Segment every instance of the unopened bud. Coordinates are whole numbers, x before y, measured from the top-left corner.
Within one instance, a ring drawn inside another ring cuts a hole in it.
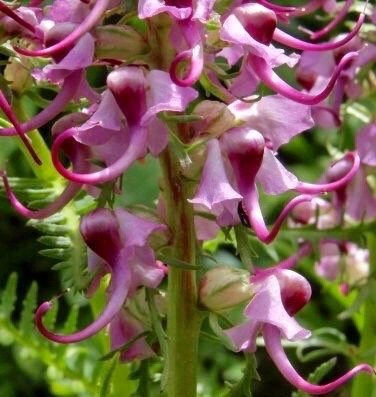
[[[96,27],[95,34],[96,42],[95,53],[97,58],[131,62],[142,58],[150,52],[150,48],[144,38],[136,30],[129,26],[124,25],[120,26],[112,25],[108,25],[104,26]]]
[[[222,266],[218,266],[208,271],[200,281],[199,292],[199,297],[201,305],[213,311],[224,311],[232,308],[242,303],[250,300],[254,294],[253,290],[249,281],[250,274],[245,270]]]
[[[351,286],[356,285],[361,285],[365,283],[370,273],[369,255],[369,251],[365,249],[360,248],[354,244],[348,244],[347,248],[348,252],[344,259],[345,265],[344,274],[346,282]]]
[[[22,59],[22,63],[15,58],[9,58],[10,62],[6,66],[4,70],[4,77],[6,81],[10,82],[9,86],[11,89],[19,94],[21,94],[31,87],[33,81],[31,77],[29,69],[31,65],[27,59]]]
[[[219,136],[229,129],[235,126],[235,119],[233,115],[225,104],[220,102],[204,100],[198,104],[195,108],[192,113],[195,115],[202,116],[203,120],[195,123],[194,126],[195,131],[200,135],[209,135],[214,138]]]

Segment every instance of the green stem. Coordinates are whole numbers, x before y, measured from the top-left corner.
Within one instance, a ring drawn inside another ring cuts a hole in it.
[[[168,283],[167,358],[166,380],[167,384],[166,389],[168,397],[196,397],[197,377],[197,363],[200,317],[197,308],[197,298],[196,271],[169,266]],[[172,151],[168,147],[161,156],[161,166],[164,178],[164,196],[166,201],[167,217],[168,223],[172,233],[174,258],[195,265],[196,251],[196,242],[193,217],[193,208],[187,201],[188,193],[181,174],[180,164]]]
[[[25,147],[20,138],[16,138],[20,149],[24,155],[27,161],[37,178],[42,181],[61,180],[61,177],[52,163],[50,151],[47,145],[38,130],[33,130],[27,134],[32,143],[32,145],[42,162],[41,165],[36,164]],[[20,99],[14,98],[13,103],[13,110],[20,121],[25,121],[28,117],[24,111],[21,97]]]
[[[366,302],[364,308],[364,322],[359,351],[360,356],[364,355],[367,359],[366,360],[370,365],[375,366],[376,362],[376,354],[371,355],[367,355],[376,345],[376,318],[375,301],[371,296]],[[370,376],[366,374],[359,374],[354,381],[351,397],[356,397],[373,396],[376,391],[376,381],[375,376]],[[375,278],[376,264],[376,234],[370,232],[366,234],[369,253],[370,272]]]

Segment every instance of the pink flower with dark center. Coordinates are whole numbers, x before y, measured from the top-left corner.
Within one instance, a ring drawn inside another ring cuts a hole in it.
[[[344,159],[350,164],[346,171],[328,183],[316,184],[301,182],[282,165],[276,158],[274,152],[266,147],[265,139],[260,132],[249,127],[239,127],[228,130],[221,138],[220,142],[213,140],[208,143],[207,159],[205,163],[200,184],[194,197],[190,201],[195,204],[204,206],[216,216],[220,225],[231,225],[238,222],[235,210],[237,207],[240,219],[246,226],[251,226],[258,238],[265,243],[270,243],[276,236],[282,224],[292,209],[301,203],[311,201],[315,195],[325,192],[336,191],[347,185],[359,168],[359,157],[354,153],[348,153]],[[271,230],[267,229],[261,211],[256,183],[257,180],[269,194],[277,194],[289,190],[294,190],[303,194],[292,199],[281,212]],[[268,123],[264,121],[264,125],[260,124],[261,128]],[[295,128],[300,128],[295,124]]]
[[[361,364],[355,367],[340,378],[325,385],[314,385],[303,379],[296,371],[290,362],[283,349],[281,342],[282,337],[292,340],[301,340],[310,337],[310,332],[299,325],[293,316],[310,300],[311,290],[309,283],[300,275],[290,270],[276,269],[274,273],[259,277],[251,278],[251,282],[256,292],[250,303],[245,309],[244,314],[247,319],[246,322],[225,331],[236,351],[247,351],[254,352],[256,348],[256,337],[260,331],[265,342],[265,347],[270,357],[281,373],[293,386],[309,394],[324,394],[333,391],[360,372],[374,373],[373,368],[367,364]]]
[[[119,314],[126,299],[129,295],[134,293],[139,286],[144,285],[154,289],[161,281],[166,274],[156,262],[152,249],[148,246],[148,238],[154,231],[163,231],[167,228],[163,225],[155,223],[136,216],[122,209],[111,211],[107,209],[98,209],[83,217],[81,224],[81,233],[87,245],[95,253],[95,268],[91,269],[101,277],[107,273],[111,273],[111,282],[107,289],[108,297],[107,305],[99,316],[89,325],[83,329],[70,335],[62,335],[56,334],[46,329],[42,321],[43,316],[53,305],[52,301],[44,302],[36,311],[35,320],[38,330],[47,338],[58,343],[72,343],[81,341],[95,334],[105,327]],[[94,279],[95,288],[98,284],[98,280]],[[90,288],[91,294],[94,288]]]
[[[238,47],[242,47],[246,55],[245,61],[248,67],[259,79],[276,92],[286,97],[302,104],[313,105],[323,101],[331,92],[342,70],[357,56],[357,52],[350,52],[343,57],[334,71],[327,85],[319,94],[313,95],[301,92],[290,86],[276,75],[272,69],[284,63],[293,66],[293,58],[283,55],[284,51],[274,48],[271,44],[272,40],[276,40],[284,44],[300,50],[324,51],[336,49],[348,43],[358,32],[364,20],[364,14],[360,16],[355,29],[343,39],[329,43],[317,44],[308,43],[295,39],[277,28],[277,16],[273,11],[258,4],[247,4],[236,8],[226,19],[223,24],[220,35],[222,40],[228,41]]]
[[[197,95],[196,91],[191,88],[180,88],[172,83],[167,73],[156,70],[150,72],[145,76],[144,71],[138,67],[121,67],[108,74],[107,83],[109,90],[103,96],[101,104],[95,114],[81,127],[68,129],[56,138],[52,147],[52,159],[58,171],[66,178],[77,183],[90,184],[100,184],[114,179],[121,175],[134,161],[145,156],[148,148],[152,154],[158,154],[167,146],[168,139],[166,127],[156,116],[160,111],[183,111],[186,107]],[[100,171],[83,174],[70,171],[61,164],[58,153],[63,142],[72,137],[83,144],[95,146],[95,150],[106,163],[107,167]]]

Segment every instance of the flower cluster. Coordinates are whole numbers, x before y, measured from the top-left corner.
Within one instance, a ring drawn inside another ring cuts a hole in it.
[[[35,313],[35,323],[41,334],[56,343],[72,343],[84,340],[108,327],[112,351],[133,340],[132,345],[119,356],[122,361],[150,358],[158,352],[144,336],[145,330],[154,328],[149,315],[135,316],[131,304],[137,300],[145,306],[145,290],[158,288],[174,266],[190,271],[196,267],[178,254],[173,218],[185,218],[168,206],[175,202],[175,208],[188,208],[195,226],[193,246],[203,251],[206,243],[223,231],[240,230],[265,244],[274,242],[288,218],[288,228],[324,231],[375,220],[376,200],[369,177],[376,166],[376,124],[370,118],[356,135],[355,149],[337,150],[334,159],[317,183],[303,181],[285,166],[278,156],[282,146],[315,126],[325,129],[339,129],[344,123],[343,102],[361,97],[369,89],[362,81],[362,73],[376,58],[376,47],[360,33],[363,24],[375,16],[366,6],[354,22],[349,33],[337,36],[333,33],[348,15],[353,2],[346,0],[341,8],[335,1],[311,0],[303,7],[278,5],[268,1],[226,2],[207,0],[141,0],[130,10],[119,0],[55,0],[49,6],[34,0],[22,6],[0,1],[1,34],[11,54],[4,72],[11,91],[22,97],[46,87],[56,91],[56,95],[35,115],[23,121],[6,90],[0,93],[0,108],[11,124],[0,129],[0,136],[19,136],[36,169],[44,166],[39,146],[32,138],[36,130],[50,131],[50,158],[65,187],[45,208],[30,208],[17,197],[4,169],[1,173],[6,194],[13,208],[26,218],[45,219],[62,210],[82,191],[96,199],[97,207],[81,217],[80,232],[87,247],[87,267],[92,280],[87,289],[88,298],[94,293],[105,275],[110,274],[103,311],[89,326],[69,335],[56,334],[46,328],[42,318],[53,305],[53,300],[41,304]],[[203,276],[199,285],[199,304],[194,310],[227,311],[244,302],[244,322],[222,331],[233,351],[255,352],[257,334],[262,334],[267,352],[283,376],[295,387],[311,394],[323,394],[334,390],[359,372],[374,373],[370,364],[360,364],[343,376],[325,386],[312,385],[298,375],[282,348],[281,339],[298,341],[309,337],[311,332],[299,325],[294,316],[311,299],[311,288],[306,278],[290,269],[319,246],[320,258],[316,264],[316,272],[331,281],[339,279],[344,293],[363,284],[370,275],[368,251],[350,240],[328,237],[313,241],[302,235],[298,252],[271,268],[237,269],[226,266],[214,267]],[[150,212],[141,214],[119,206],[109,198],[121,192],[121,177],[132,165],[148,156],[161,159],[165,167],[159,202]],[[288,33],[289,26],[318,10],[329,14],[330,22],[316,32],[300,27],[309,37],[306,41]],[[279,196],[286,191],[295,194],[285,205],[272,226],[268,227],[262,211],[262,195]],[[101,68],[102,86],[94,85],[86,71]],[[296,84],[290,84],[279,75],[280,66],[295,78]],[[191,233],[187,224],[181,224],[183,233]],[[327,35],[333,36],[326,41],[314,42]],[[331,202],[320,196],[331,193]],[[168,306],[175,303],[167,295]]]

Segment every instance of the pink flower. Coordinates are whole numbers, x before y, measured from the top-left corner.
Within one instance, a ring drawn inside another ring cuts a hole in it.
[[[107,289],[108,295],[108,302],[101,314],[89,325],[83,329],[70,335],[61,335],[53,333],[44,327],[42,320],[43,316],[53,305],[52,301],[45,302],[39,306],[35,316],[36,327],[45,337],[58,343],[71,343],[78,342],[95,334],[111,322],[120,311],[128,296],[134,293],[138,287],[142,285],[154,288],[161,282],[165,274],[164,270],[157,264],[153,251],[148,244],[148,238],[154,231],[163,231],[167,228],[163,225],[152,222],[134,215],[122,209],[111,211],[107,209],[98,209],[83,217],[81,224],[81,233],[88,247],[93,251],[91,255],[90,270],[96,272],[98,276],[94,279],[94,283],[90,290],[91,295],[98,284],[98,280],[106,273],[111,273],[111,282]]]
[[[257,292],[244,312],[246,322],[225,331],[236,351],[247,351],[254,352],[256,348],[256,337],[260,331],[265,342],[265,347],[270,357],[281,373],[293,386],[309,394],[324,394],[333,391],[358,373],[363,372],[373,374],[373,368],[366,364],[360,364],[336,380],[324,385],[313,385],[302,378],[291,364],[283,349],[281,342],[282,337],[292,340],[306,339],[310,336],[310,332],[299,325],[293,316],[309,301],[311,294],[311,288],[307,281],[301,276],[293,271],[276,269],[273,273],[260,278],[256,276],[255,281],[251,278],[251,282]]]

